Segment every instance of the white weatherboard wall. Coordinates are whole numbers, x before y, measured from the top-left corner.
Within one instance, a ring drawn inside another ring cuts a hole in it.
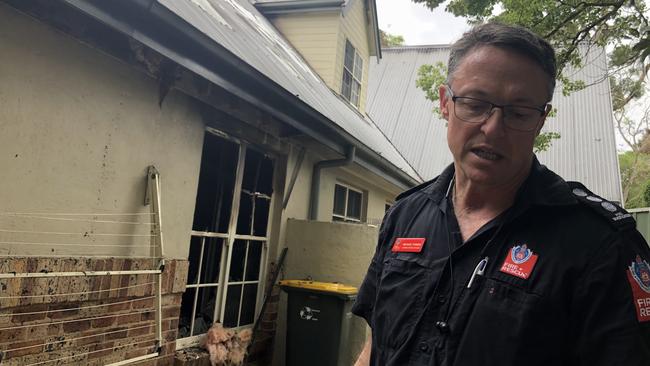
[[[153,165],[161,172],[162,188],[162,214],[166,256],[173,258],[187,258],[203,140],[203,126],[198,111],[188,98],[174,92],[169,93],[161,109],[158,105],[158,87],[156,82],[126,65],[0,3],[0,131],[0,167],[4,173],[0,185],[1,212],[76,213],[121,213],[148,212],[150,208],[143,206],[147,166]],[[135,233],[146,232],[148,227],[29,219],[14,219],[0,216],[0,229],[20,227],[40,231],[75,231]],[[55,255],[96,255],[100,250],[91,246],[77,247],[19,246],[0,245],[0,254]],[[6,233],[2,241],[63,241],[71,239],[47,235],[29,236]],[[117,255],[130,254],[123,248],[102,248],[102,253]],[[133,242],[128,238],[119,241]],[[88,239],[87,243],[100,242]],[[149,243],[139,239],[138,243]]]

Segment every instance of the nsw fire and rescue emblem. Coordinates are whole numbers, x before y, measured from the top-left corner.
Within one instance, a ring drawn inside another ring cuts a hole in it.
[[[650,266],[647,261],[643,260],[638,254],[635,260],[628,268],[633,278],[637,283],[645,292],[650,293]]]
[[[529,249],[528,248],[526,244],[522,244],[524,245],[519,245],[512,248],[511,251],[511,258],[514,263],[519,264],[520,264],[524,263],[530,259],[533,254],[533,252]]]

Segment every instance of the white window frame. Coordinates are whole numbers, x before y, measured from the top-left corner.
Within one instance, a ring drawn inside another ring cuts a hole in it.
[[[201,249],[198,272],[199,276],[203,265],[203,252],[206,242],[206,238],[221,238],[222,249],[217,283],[191,284],[186,285],[186,289],[196,288],[192,310],[192,316],[190,324],[190,336],[176,339],[176,350],[198,346],[205,333],[195,335],[193,332],[199,288],[204,287],[217,286],[217,291],[213,319],[223,324],[229,285],[243,285],[239,303],[238,324],[241,319],[243,300],[243,289],[246,284],[258,284],[254,314],[254,320],[258,317],[261,309],[267,272],[268,246],[273,219],[275,192],[269,198],[269,211],[267,228],[265,236],[260,236],[237,234],[237,220],[239,216],[240,200],[242,188],[246,158],[246,152],[252,148],[249,144],[219,131],[208,128],[207,132],[237,143],[239,147],[238,163],[237,167],[233,197],[229,225],[227,233],[197,231],[191,230],[191,237],[201,237]],[[236,240],[256,241],[262,243],[262,249],[258,279],[254,281],[245,281],[248,259],[249,245],[247,249],[244,261],[243,277],[241,281],[228,281],[234,246]],[[233,329],[251,328],[253,324],[242,325]],[[277,168],[274,163],[274,181]],[[277,164],[277,159],[272,154],[264,153],[272,156]]]
[[[344,47],[343,58],[343,70],[341,82],[341,94],[343,98],[356,108],[359,108],[361,99],[362,82],[363,70],[364,62],[356,47],[346,38],[346,43]],[[346,72],[351,77],[351,83],[355,83],[358,85],[358,92],[356,98],[356,104],[353,100],[353,91],[352,84],[350,86],[350,95],[346,96],[344,92],[345,82],[344,83]],[[348,49],[347,45],[349,45],[353,51],[352,57],[353,61],[352,70],[347,67],[345,62],[346,58],[347,50]],[[360,73],[361,78],[357,78],[354,71],[357,67],[357,63],[359,63]]]
[[[344,209],[345,215],[341,215],[334,213],[334,206],[332,206],[332,221],[359,223],[363,222],[363,217],[365,201],[365,196],[363,191],[359,189],[344,183],[336,182],[334,188],[335,186],[334,193],[336,190],[336,186],[340,186],[346,188],[345,199],[345,207]],[[353,191],[360,194],[361,198],[360,209],[360,219],[348,216],[348,197],[349,191]],[[335,193],[333,196],[333,200],[335,200]],[[337,218],[341,220],[334,220]]]

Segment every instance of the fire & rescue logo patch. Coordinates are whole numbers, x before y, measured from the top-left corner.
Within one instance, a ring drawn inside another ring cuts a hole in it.
[[[649,263],[638,255],[628,268],[627,276],[631,286],[635,305],[637,312],[637,319],[641,322],[650,321],[650,267]]]
[[[500,271],[520,278],[527,279],[530,275],[539,257],[531,251],[525,243],[521,245],[517,245],[512,247],[501,268]]]

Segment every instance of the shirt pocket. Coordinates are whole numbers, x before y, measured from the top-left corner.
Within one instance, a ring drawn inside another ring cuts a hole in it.
[[[480,360],[485,364],[512,364],[509,362],[523,362],[521,350],[536,348],[534,340],[541,327],[539,313],[542,304],[541,297],[537,294],[529,292],[522,288],[493,278],[486,278],[473,305],[464,304],[470,306],[466,319],[466,326],[461,327],[460,344],[457,349],[463,350],[456,355],[456,361],[453,365],[467,365]]]
[[[391,257],[386,260],[380,277],[374,313],[375,318],[373,332],[373,341],[377,340],[379,344],[388,346],[392,348],[396,348],[403,344],[407,339],[423,309],[425,284],[429,279],[431,270],[422,260],[415,258],[401,258]]]

